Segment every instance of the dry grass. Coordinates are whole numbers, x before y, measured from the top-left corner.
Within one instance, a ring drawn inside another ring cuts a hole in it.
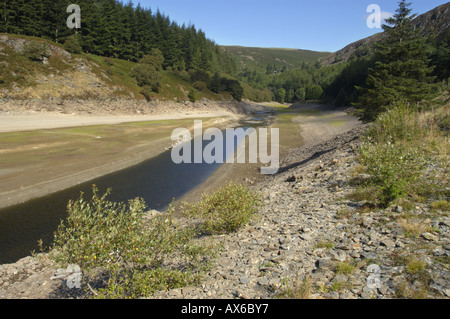
[[[421,234],[425,232],[429,227],[429,225],[425,223],[422,219],[408,219],[402,218],[397,221],[397,224],[404,230],[405,234],[405,236],[410,237],[417,237]]]
[[[291,281],[287,279],[279,295],[280,299],[281,298],[305,300],[303,299],[310,299],[312,294],[312,282],[311,278],[307,277],[308,278],[297,278]]]

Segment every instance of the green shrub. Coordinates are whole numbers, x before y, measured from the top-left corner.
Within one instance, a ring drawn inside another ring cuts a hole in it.
[[[38,62],[42,61],[44,57],[50,57],[47,53],[47,46],[43,43],[41,43],[36,41],[32,41],[28,43],[27,43],[24,48],[24,53],[26,57],[32,61],[37,62]]]
[[[195,103],[196,101],[196,93],[194,89],[191,89],[188,95],[188,97],[190,101],[190,102]]]
[[[135,78],[139,87],[144,87],[149,86],[153,91],[157,92],[159,87],[161,86],[161,82],[162,78],[161,74],[156,70],[154,66],[147,64],[139,64],[133,69],[131,73],[131,77]]]
[[[202,201],[194,204],[184,204],[184,214],[189,217],[200,219],[200,230],[205,233],[210,234],[221,234],[234,232],[247,223],[255,216],[261,204],[261,199],[259,195],[244,185],[239,185],[231,183],[209,196],[203,196]]]
[[[359,195],[364,195],[364,189],[371,188],[370,198],[382,207],[386,207],[395,200],[409,195],[418,197],[423,196],[429,197],[442,191],[443,188],[438,186],[435,179],[437,175],[429,167],[444,167],[440,153],[445,153],[445,140],[440,132],[436,131],[432,122],[427,119],[427,114],[412,110],[402,105],[398,105],[394,108],[379,115],[376,121],[361,140],[361,144],[358,150],[358,161],[371,177],[368,181],[364,182],[363,188],[358,188]]]
[[[193,84],[193,88],[199,91],[204,92],[208,91],[207,84],[207,83],[202,81],[198,81]]]
[[[318,100],[322,97],[323,93],[323,90],[321,86],[319,85],[313,85],[309,87],[308,87],[306,91],[306,100]]]
[[[214,257],[210,247],[204,244],[194,244],[193,240],[197,233],[191,228],[177,226],[173,220],[173,207],[166,213],[150,216],[145,213],[145,202],[141,199],[130,200],[128,204],[111,202],[106,199],[111,190],[99,197],[98,190],[94,185],[92,199],[88,202],[83,199],[83,194],[78,200],[68,202],[68,218],[58,227],[50,254],[56,262],[60,263],[63,267],[69,264],[77,264],[83,271],[85,280],[97,289],[97,297],[116,298],[123,298],[147,296],[157,290],[180,286],[197,282],[202,272],[210,266],[210,259]],[[96,274],[100,271],[100,279]]]
[[[211,77],[208,72],[207,72],[203,70],[191,70],[190,72],[189,70],[190,80],[193,83],[198,82],[202,82],[207,83],[210,81]]]
[[[362,144],[359,150],[359,159],[363,165],[367,168],[367,173],[373,176],[372,182],[378,186],[381,195],[379,199],[379,203],[383,207],[387,207],[390,203],[396,199],[406,195],[410,186],[418,181],[421,176],[421,172],[424,166],[424,153],[419,149],[400,144],[384,143],[370,143],[369,141]]]
[[[158,72],[162,70],[163,64],[165,60],[163,53],[158,49],[155,48],[151,50],[150,54],[143,56],[142,58],[139,62],[142,64],[144,64],[152,67]]]
[[[68,37],[64,43],[64,48],[69,52],[73,54],[81,54],[83,51],[81,46],[79,42],[79,40],[77,36],[73,35],[73,36]]]

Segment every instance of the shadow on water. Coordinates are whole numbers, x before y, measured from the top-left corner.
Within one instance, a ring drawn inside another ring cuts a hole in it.
[[[38,241],[42,239],[45,247],[51,244],[54,233],[61,221],[67,217],[66,208],[69,200],[77,200],[80,196],[80,192],[84,192],[84,199],[89,200],[92,196],[92,184],[96,185],[102,195],[109,187],[113,191],[108,199],[115,202],[126,202],[130,199],[138,197],[143,198],[150,209],[165,210],[173,200],[181,197],[204,182],[222,164],[218,163],[208,164],[204,162],[199,164],[174,164],[171,158],[171,151],[166,151],[160,155],[135,166],[119,171],[53,194],[15,206],[0,210],[0,264],[13,263],[20,259],[29,255],[31,251],[38,250]],[[224,157],[227,153],[226,142],[224,138]],[[212,141],[203,141],[203,147]],[[235,148],[239,141],[235,140]]]

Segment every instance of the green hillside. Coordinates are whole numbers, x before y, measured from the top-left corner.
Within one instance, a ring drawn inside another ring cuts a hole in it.
[[[132,75],[134,69],[140,67],[139,63],[84,53],[74,54],[68,52],[64,46],[49,40],[29,36],[6,34],[0,34],[0,99],[16,99],[20,100],[33,99],[40,99],[47,100],[51,99],[64,100],[89,99],[138,99],[180,101],[191,100],[190,92],[194,92],[196,99],[220,100],[231,98],[226,90],[214,93],[206,87],[197,87],[194,82],[197,71],[183,71],[168,69],[159,71],[159,85],[155,91],[138,85],[137,81]],[[204,78],[209,76],[207,72],[202,72]]]
[[[296,49],[274,48],[260,48],[236,46],[220,46],[225,50],[233,55],[239,62],[242,68],[247,68],[252,71],[255,70],[262,70],[266,71],[268,65],[278,70],[282,70],[283,68],[290,69],[301,67],[303,63],[315,63],[319,59],[328,56],[330,52],[320,52]]]

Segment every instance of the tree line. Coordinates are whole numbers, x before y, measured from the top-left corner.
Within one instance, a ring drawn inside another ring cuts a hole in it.
[[[67,46],[75,52],[79,51],[107,57],[112,57],[136,62],[151,53],[153,49],[158,49],[164,55],[163,69],[171,68],[175,70],[193,70],[197,69],[228,74],[236,73],[237,64],[230,54],[225,52],[213,41],[207,38],[203,30],[197,30],[194,25],[179,25],[161,12],[133,5],[131,1],[125,4],[117,0],[76,0],[81,9],[81,29],[69,29],[66,24],[69,15],[66,11],[72,0],[7,0],[0,3],[0,33],[9,33],[39,37],[63,44],[67,42]]]

